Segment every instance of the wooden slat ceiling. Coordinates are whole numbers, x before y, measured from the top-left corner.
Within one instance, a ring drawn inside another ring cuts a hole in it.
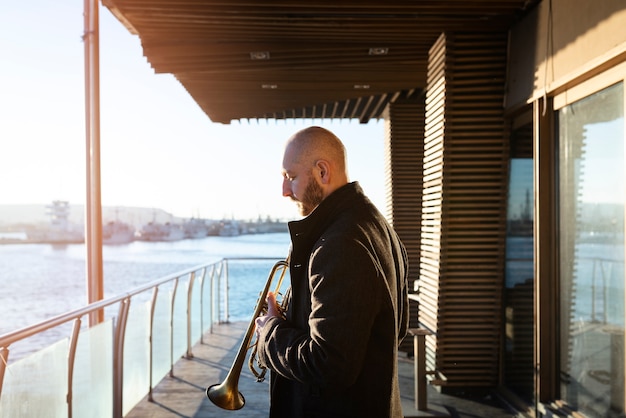
[[[156,73],[170,73],[175,76],[213,122],[227,123],[240,119],[295,118],[357,118],[363,123],[380,117],[387,103],[399,97],[410,97],[424,89],[428,49],[443,31],[492,31],[505,29],[538,0],[429,0],[348,1],[330,0],[305,1],[207,0],[102,0],[103,4],[134,34],[139,35],[145,55]],[[375,55],[382,50],[386,55]]]

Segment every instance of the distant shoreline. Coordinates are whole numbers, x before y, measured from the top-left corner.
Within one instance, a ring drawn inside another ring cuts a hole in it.
[[[42,244],[59,245],[80,244],[84,244],[84,240],[67,240],[57,241],[43,240],[31,239],[25,238],[27,239],[11,238],[0,238],[0,245],[28,244]]]
[[[117,244],[102,242],[106,246],[110,245],[114,246],[127,244],[131,242],[168,242],[190,240],[197,240],[212,236],[230,237],[234,237],[242,235],[258,235],[274,233],[284,233],[288,232],[287,223],[277,223],[264,230],[245,231],[232,235],[228,235],[210,234],[202,237],[177,239],[172,241],[164,240],[151,240],[135,239],[129,242],[122,244]],[[84,244],[86,240],[82,239],[52,240],[30,238],[24,234],[24,236],[20,237],[4,236],[0,231],[0,245],[15,245],[40,244],[59,245],[59,246],[75,244]],[[7,235],[23,235],[19,233],[10,233]]]

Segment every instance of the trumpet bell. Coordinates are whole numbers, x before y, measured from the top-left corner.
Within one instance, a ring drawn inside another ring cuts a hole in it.
[[[226,410],[239,410],[245,405],[245,399],[243,395],[235,389],[235,390],[230,386],[223,383],[213,385],[207,388],[206,393],[207,397],[217,406]]]

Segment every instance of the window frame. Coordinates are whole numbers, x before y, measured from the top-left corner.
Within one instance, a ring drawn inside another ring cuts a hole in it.
[[[626,62],[623,62],[552,95],[548,95],[533,101],[535,202],[535,276],[537,282],[535,288],[536,329],[535,352],[537,407],[539,413],[546,414],[549,406],[568,406],[561,398],[560,389],[560,328],[561,324],[560,311],[559,284],[560,279],[559,262],[558,173],[558,148],[555,118],[558,111],[563,108],[613,85],[622,82],[626,87]],[[626,109],[626,93],[624,99],[624,109]]]

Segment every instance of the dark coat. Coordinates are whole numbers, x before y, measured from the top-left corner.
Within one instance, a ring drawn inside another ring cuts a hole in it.
[[[290,257],[291,292],[285,320],[273,318],[262,328],[258,346],[258,361],[272,371],[270,418],[356,417],[393,418],[402,417],[397,371],[397,348],[407,331],[408,315],[407,282],[408,266],[405,248],[394,231],[362,191],[358,183],[351,183],[331,193],[307,218],[289,223],[292,245]]]

